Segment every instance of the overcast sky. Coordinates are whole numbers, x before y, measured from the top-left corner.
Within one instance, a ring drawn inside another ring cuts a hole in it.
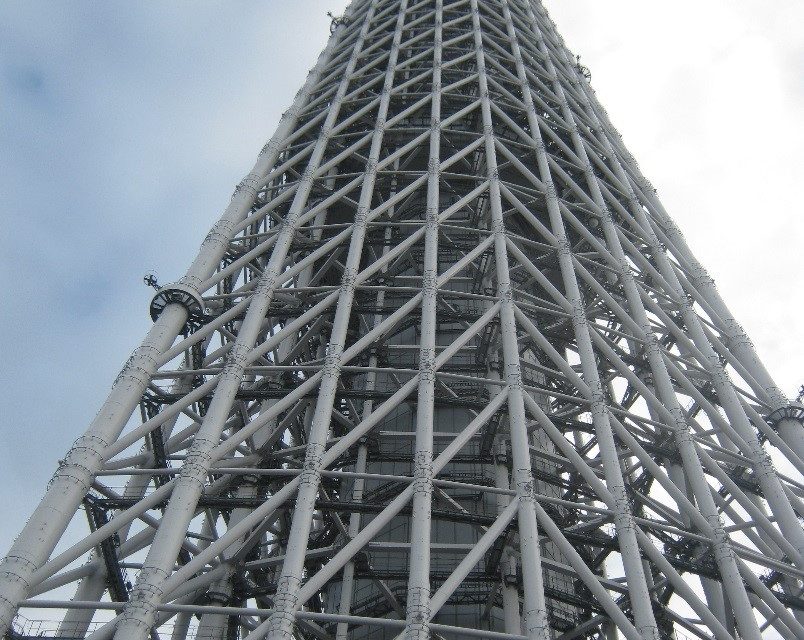
[[[150,325],[147,309],[152,292],[141,283],[143,274],[154,269],[163,283],[180,277],[208,229],[225,207],[235,184],[246,173],[329,36],[327,10],[342,12],[345,0],[273,0],[226,2],[47,2],[7,0],[0,3],[0,254],[5,293],[0,309],[2,398],[0,409],[0,554],[4,552],[44,489],[58,459],[92,419],[122,364]],[[546,3],[569,45],[592,71],[592,82],[611,117],[701,261],[707,266],[737,318],[743,323],[777,382],[791,396],[804,381],[804,296],[800,287],[804,234],[801,202],[804,138],[804,1],[715,0],[665,3],[630,0],[552,0]]]

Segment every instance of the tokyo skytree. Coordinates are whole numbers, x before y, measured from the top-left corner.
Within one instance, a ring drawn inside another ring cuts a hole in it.
[[[333,22],[329,42],[183,277],[157,288],[149,310],[154,325],[126,363],[91,424],[66,454],[0,567],[0,622],[7,637],[106,640],[360,640],[485,638],[503,640],[804,639],[804,407],[782,394],[617,133],[591,87],[589,72],[568,49],[539,0],[354,0]]]

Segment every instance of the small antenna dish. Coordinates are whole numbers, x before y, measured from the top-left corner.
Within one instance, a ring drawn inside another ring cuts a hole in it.
[[[343,16],[335,16],[331,11],[326,14],[331,20],[330,29],[330,34],[334,33],[337,27],[342,24],[347,26],[349,23],[349,19]]]

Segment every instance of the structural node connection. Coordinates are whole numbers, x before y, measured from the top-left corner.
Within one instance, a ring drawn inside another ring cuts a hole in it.
[[[149,310],[155,324],[123,368],[92,424],[67,454],[0,569],[0,624],[14,640],[45,636],[99,640],[421,639],[804,639],[804,430],[804,408],[783,396],[625,147],[589,85],[589,73],[567,49],[538,0],[357,0],[334,22],[328,45],[183,278],[158,289]]]

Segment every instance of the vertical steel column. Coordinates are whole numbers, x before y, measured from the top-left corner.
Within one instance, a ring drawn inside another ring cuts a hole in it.
[[[536,155],[542,181],[546,186],[546,201],[553,232],[559,244],[558,257],[567,297],[573,308],[572,321],[585,380],[591,389],[592,397],[591,411],[604,471],[609,489],[614,497],[615,524],[635,620],[635,626],[645,638],[659,639],[659,631],[653,615],[652,606],[635,532],[636,526],[631,513],[616,447],[609,421],[605,397],[598,372],[582,298],[575,275],[570,244],[566,234],[544,144],[542,140],[535,108],[507,1],[503,0],[504,14],[510,36],[521,89],[531,133],[537,146]],[[551,76],[555,77],[554,68]]]
[[[700,581],[707,602],[713,613],[723,625],[733,633],[733,620],[730,607],[728,607],[723,585],[718,581],[701,576]],[[694,496],[689,489],[683,466],[674,461],[667,461],[667,476],[692,502]],[[680,509],[683,518],[686,525],[691,527],[692,521],[690,516]]]
[[[528,6],[529,15],[541,52],[546,57],[546,64],[564,117],[571,130],[571,135],[575,151],[585,169],[586,182],[594,201],[601,213],[601,221],[605,239],[619,268],[619,273],[632,316],[641,329],[646,342],[645,351],[661,399],[674,418],[676,443],[683,460],[701,509],[707,516],[717,537],[713,542],[718,560],[743,636],[758,639],[760,634],[730,548],[730,543],[711,496],[710,489],[704,478],[687,423],[674,391],[672,381],[664,364],[658,339],[653,332],[621,245],[610,213],[605,202],[579,133],[578,125],[570,108],[535,16]]]
[[[505,223],[503,218],[497,162],[479,10],[478,0],[471,0],[471,8],[485,149],[486,169],[489,180],[489,204],[491,212],[491,229],[493,234],[497,293],[500,300],[500,326],[505,374],[504,379],[509,389],[508,408],[512,455],[514,487],[517,493],[519,535],[522,566],[524,604],[523,617],[524,634],[531,640],[548,640],[550,635],[544,591],[538,528],[536,517],[536,502],[529,447],[529,437],[524,405],[522,379],[514,314],[513,291],[509,276]]]
[[[343,569],[340,598],[338,610],[338,615],[349,615],[353,596],[355,565],[354,561],[350,560]],[[355,463],[355,473],[366,473],[368,448],[365,443],[360,443]],[[352,501],[357,503],[362,502],[365,483],[364,478],[359,477],[354,480],[352,492]],[[360,513],[356,512],[351,514],[348,529],[349,538],[352,539],[359,533],[361,520]],[[347,640],[348,628],[348,623],[339,622],[336,629],[336,640]],[[363,414],[363,420],[370,415],[372,400],[368,399]]]
[[[274,613],[248,636],[254,640],[265,635],[271,640],[292,638],[295,627],[295,614],[312,519],[319,487],[326,441],[330,430],[331,414],[338,382],[361,257],[383,139],[402,31],[406,13],[407,0],[402,0],[397,19],[377,117],[344,271],[316,406],[306,448],[304,468],[300,480],[286,553],[277,587]],[[360,38],[365,40],[376,5],[372,3]]]
[[[224,635],[227,628],[228,616],[220,613],[202,615],[198,628],[197,637],[207,640],[225,640]],[[231,563],[225,576],[209,589],[209,600],[217,599],[224,605],[228,603],[233,591],[232,580],[235,568]],[[278,418],[273,418],[252,435],[253,450],[261,450],[273,439],[281,436],[275,432]],[[296,336],[292,335],[277,346],[277,363],[282,363],[296,344]],[[236,496],[240,498],[248,498],[254,495],[257,477],[252,477],[252,482],[245,476],[242,485],[237,489]],[[315,217],[313,223],[316,228],[311,235],[316,240],[320,240],[323,231],[320,227],[326,222],[327,210],[323,208]],[[250,513],[249,508],[237,508],[232,511],[228,523],[229,528],[234,527]],[[300,273],[297,281],[299,287],[307,287],[312,276],[313,265],[309,265]],[[262,403],[261,410],[265,411],[275,404],[277,400],[270,400]],[[331,176],[328,180],[328,186],[332,189],[333,179]],[[226,553],[223,557],[229,560],[231,553]]]
[[[521,577],[518,555],[506,544],[499,562],[500,570],[500,589],[502,596],[503,626],[505,633],[521,635],[520,591],[518,581]],[[492,445],[494,468],[495,488],[510,491],[510,477],[509,473],[510,457],[507,452],[510,445],[510,433],[507,426],[507,417],[501,417],[497,429]],[[499,372],[503,371],[499,350],[490,348],[488,352],[488,363],[486,375],[490,380],[501,380]],[[496,496],[498,518],[512,502],[511,496],[501,493]],[[492,290],[495,283],[491,269],[487,269],[483,275],[482,284],[484,290]],[[498,387],[486,385],[491,397],[497,391]]]
[[[517,560],[507,547],[503,551],[500,562],[501,568],[501,584],[504,631],[511,634],[521,634],[521,619],[519,601],[519,591],[516,583],[517,569]],[[508,490],[510,486],[509,475],[505,461],[507,457],[507,443],[498,436],[494,445],[495,451],[495,486],[500,489]],[[498,494],[497,499],[497,513],[499,518],[511,502],[510,496]]]
[[[616,154],[610,144],[608,136],[604,136],[603,141],[611,158],[612,166],[623,187],[628,190],[629,209],[645,232],[648,243],[661,273],[669,285],[681,309],[683,319],[694,344],[702,354],[705,361],[700,364],[708,369],[722,406],[735,430],[744,443],[734,442],[751,458],[758,481],[783,533],[797,549],[800,556],[804,557],[804,532],[791,506],[768,454],[761,445],[730,380],[717,354],[706,336],[700,319],[692,307],[667,256],[653,232],[645,212],[627,180]],[[573,139],[577,137],[576,152],[586,164],[586,175],[596,203],[603,213],[603,224],[616,258],[623,266],[626,288],[635,293],[635,286],[610,215],[604,201],[575,124],[573,119]],[[643,327],[649,327],[638,293],[633,303],[643,311],[638,320]],[[584,90],[586,83],[575,73],[574,79],[581,96],[587,96]],[[600,122],[587,98],[584,105],[591,118],[600,126]],[[572,117],[564,97],[562,105]],[[542,39],[540,40],[543,52],[547,50]],[[560,97],[564,96],[559,85]],[[632,307],[632,313],[639,312]]]
[[[92,550],[87,565],[96,564],[96,569],[79,583],[73,599],[77,601],[100,601],[107,587],[107,577],[106,568],[96,550]],[[59,635],[66,637],[83,637],[86,633],[96,611],[90,608],[82,609],[69,609],[60,625]],[[137,475],[131,477],[127,483],[124,492],[124,497],[141,499],[144,495],[154,476],[148,475]],[[180,378],[174,386],[173,391],[182,395],[190,390],[189,378]],[[176,416],[158,428],[166,441],[176,423]],[[127,539],[131,522],[117,530],[118,538],[121,544]],[[152,464],[153,458],[151,455],[147,463],[143,463],[143,468],[147,464]],[[191,363],[185,358],[185,366],[191,367]]]
[[[518,572],[518,559],[507,544],[501,556],[499,563],[501,568],[500,583],[500,588],[502,595],[503,623],[505,632],[511,634],[521,634],[521,622],[519,588],[517,582]],[[510,480],[508,467],[509,461],[508,448],[510,444],[510,434],[506,435],[503,429],[504,420],[501,418],[493,443],[495,487],[506,491],[510,490]],[[501,379],[497,371],[501,371],[499,351],[490,351],[488,356],[489,366],[486,376],[493,380]],[[509,495],[499,493],[496,497],[498,518],[509,505],[512,499]],[[490,394],[497,389],[487,384]],[[484,283],[492,286],[493,282],[485,282],[489,279],[484,277]]]
[[[349,615],[353,597],[355,562],[351,559],[344,568],[341,583],[341,592],[338,610],[338,615]],[[368,445],[362,440],[358,448],[355,466],[355,473],[365,473],[367,466]],[[360,512],[355,512],[350,515],[348,530],[348,535],[351,540],[359,533],[362,518]],[[352,501],[356,503],[362,502],[365,483],[364,478],[355,478],[352,493]],[[377,375],[375,371],[369,371],[366,375],[366,391],[373,391],[376,386],[376,379]],[[336,632],[336,640],[347,640],[348,624],[342,622],[337,625]],[[389,225],[385,231],[385,241],[383,246],[382,255],[388,255],[392,233],[392,229]],[[370,398],[364,402],[362,420],[369,418],[373,410],[374,401]],[[385,289],[376,292],[376,307],[381,309],[385,300]],[[377,367],[378,359],[376,351],[373,351],[369,358],[369,368]],[[379,313],[374,316],[372,327],[378,326],[382,317]],[[398,170],[398,162],[394,162],[394,168]],[[389,213],[389,217],[393,217],[393,208]],[[390,193],[396,192],[393,185]],[[386,272],[388,268],[383,268],[382,273]]]
[[[609,119],[605,109],[600,104],[587,82],[579,81],[579,87],[582,93],[594,105],[593,109],[605,125],[602,129],[605,139],[618,149],[614,157],[621,158],[631,175],[626,182],[629,187],[638,189],[642,193],[645,204],[660,222],[650,220],[647,225],[660,233],[665,244],[674,249],[673,253],[682,264],[687,263],[687,269],[692,275],[693,284],[713,319],[725,336],[728,349],[752,376],[753,380],[747,380],[755,392],[769,401],[772,411],[781,411],[792,404],[775,383],[757,354],[751,340],[725,304],[712,279],[688,246],[682,233],[655,194],[655,190],[642,173],[634,157],[623,145],[621,137]],[[779,434],[800,459],[804,460],[804,428],[799,420],[784,417],[779,420],[778,427]],[[559,43],[565,57],[569,57],[562,38],[555,29],[551,28],[555,41]],[[541,13],[547,20],[546,13],[540,3],[535,3]],[[574,67],[570,61],[570,68]]]
[[[438,245],[440,202],[440,168],[442,27],[443,11],[442,0],[435,0],[435,21],[428,170],[428,178],[425,217],[424,260],[422,275],[422,302],[419,356],[419,378],[417,396],[415,447],[413,465],[413,485],[412,512],[409,526],[410,546],[405,638],[409,640],[428,640],[430,636],[430,557],[433,462],[434,398],[437,318]]]
[[[239,387],[248,356],[262,328],[265,316],[283,272],[285,259],[292,243],[299,217],[303,211],[313,184],[315,172],[319,166],[329,141],[327,135],[322,135],[317,141],[306,170],[272,252],[267,266],[254,290],[244,319],[236,340],[229,352],[209,408],[188,452],[172,493],[161,524],[155,536],[130,599],[122,613],[115,634],[116,640],[145,640],[154,624],[156,608],[163,596],[162,585],[171,572],[176,555],[202,492],[212,460],[211,453],[216,446]],[[335,122],[361,49],[359,41],[353,51],[322,129],[326,133]],[[372,8],[367,12],[361,35],[365,37],[372,13]]]

